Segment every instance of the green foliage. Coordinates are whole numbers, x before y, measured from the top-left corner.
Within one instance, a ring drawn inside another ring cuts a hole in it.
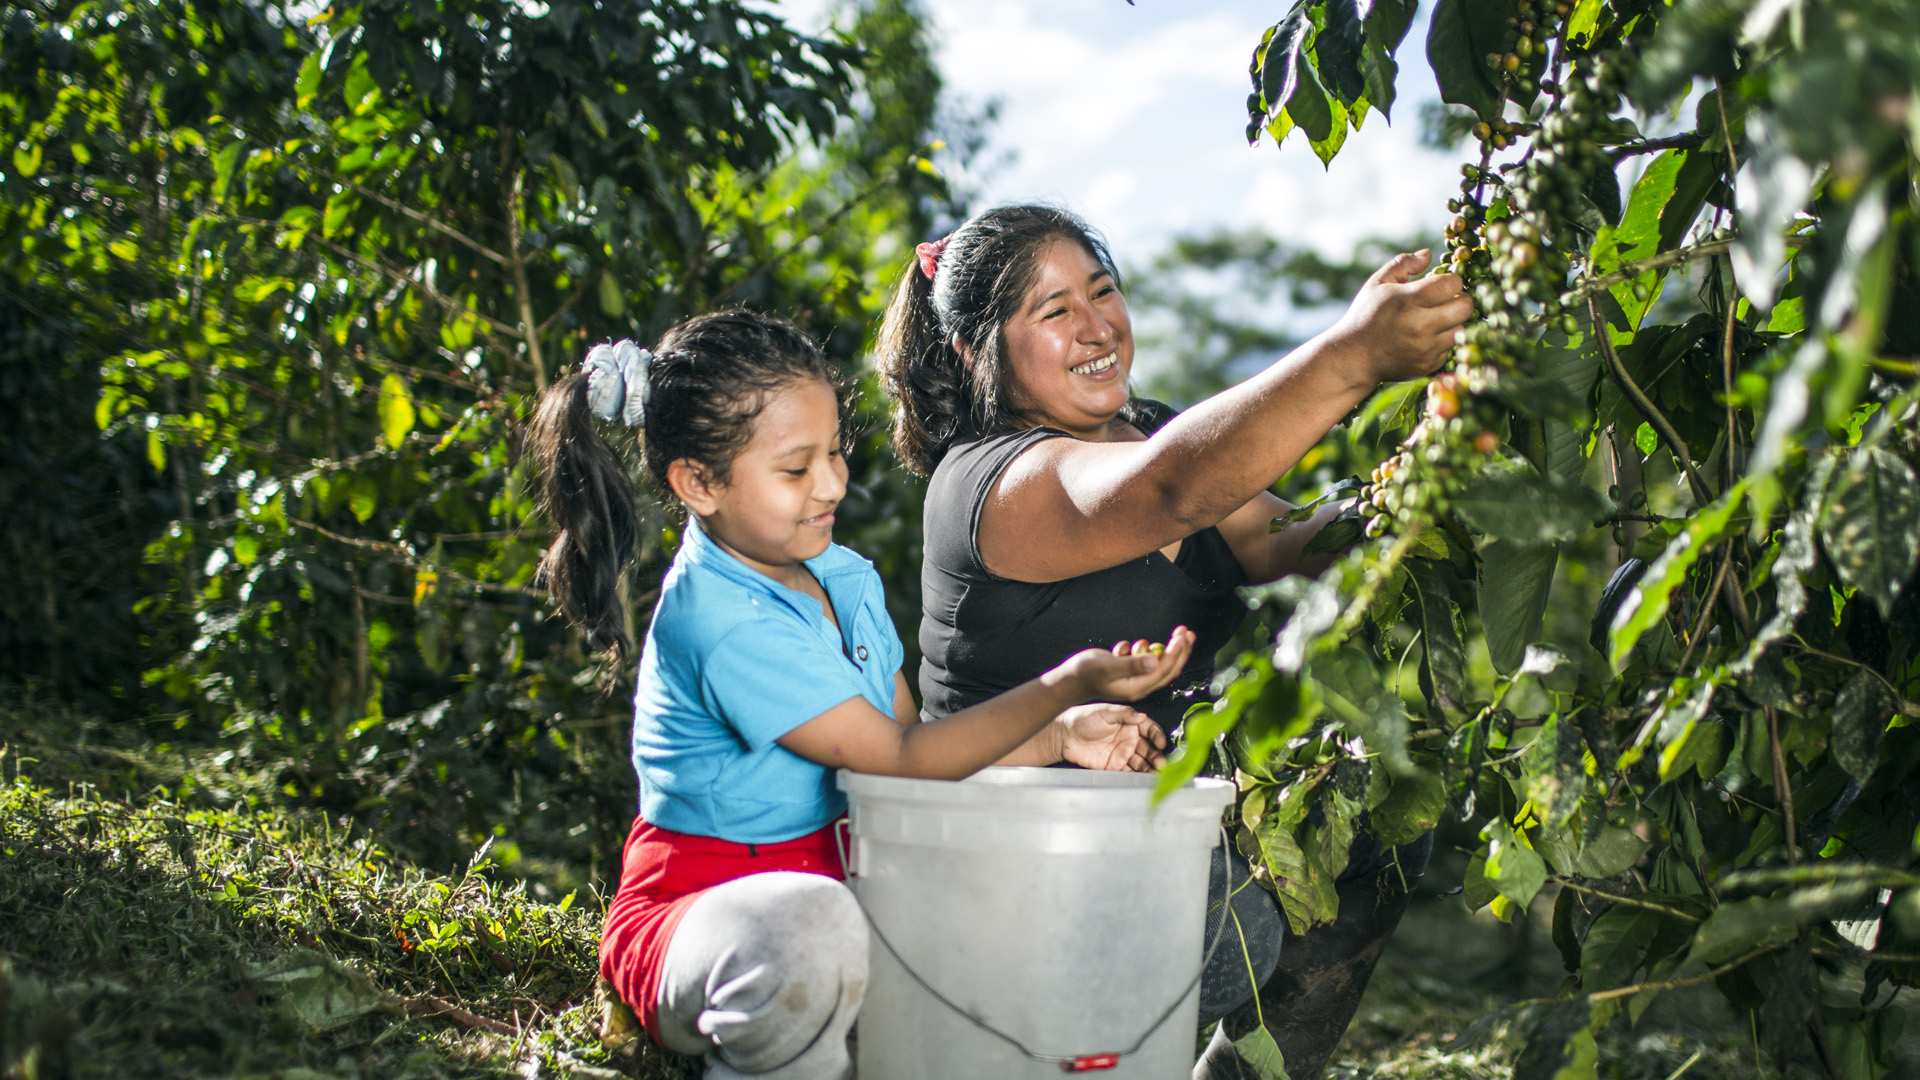
[[[49,573],[44,592],[63,598],[110,585],[124,608],[111,619],[48,611],[65,635],[6,647],[66,683],[111,661],[126,669],[97,681],[161,696],[202,732],[221,731],[245,761],[278,764],[282,797],[395,827],[394,842],[434,865],[451,865],[493,837],[502,861],[566,889],[605,877],[633,808],[623,694],[628,672],[606,671],[548,611],[533,573],[550,536],[535,515],[520,433],[533,397],[598,339],[652,339],[683,316],[734,303],[791,314],[850,370],[900,255],[952,206],[929,154],[939,86],[917,10],[889,0],[853,7],[829,39],[797,35],[775,14],[730,0],[528,4],[483,0],[337,5],[311,18],[276,3],[102,5],[46,1],[14,6],[0,41],[0,142],[0,293],[38,335],[59,335],[60,439],[137,463],[126,512],[103,512],[104,465],[85,477],[96,486],[64,512],[126,527],[68,557],[52,539],[10,522],[8,539]],[[904,626],[917,616],[918,489],[892,465],[878,430],[860,436],[843,538],[877,558]],[[678,534],[665,509],[649,509],[634,596],[637,621]],[[18,442],[8,475],[50,451]],[[105,582],[70,564],[97,555],[114,573]]]
[[[1447,260],[1474,292],[1479,315],[1418,411],[1408,390],[1387,388],[1319,452],[1375,471],[1361,493],[1365,537],[1317,580],[1262,587],[1218,704],[1190,724],[1191,739],[1224,733],[1243,792],[1241,839],[1295,923],[1328,919],[1315,843],[1363,806],[1382,837],[1401,842],[1432,826],[1438,807],[1480,826],[1463,893],[1509,919],[1555,888],[1554,940],[1577,977],[1526,1023],[1515,1076],[1595,1076],[1599,1039],[1620,1011],[1634,1020],[1666,988],[1715,981],[1780,1063],[1813,1054],[1834,1077],[1885,1076],[1883,985],[1915,986],[1916,919],[1893,919],[1881,894],[1912,879],[1920,808],[1910,777],[1920,760],[1920,512],[1913,479],[1920,454],[1914,266],[1920,263],[1914,116],[1920,107],[1920,13],[1896,2],[1650,4],[1629,0],[1442,0],[1426,45],[1444,99],[1475,113],[1479,160],[1465,164]],[[1357,117],[1385,94],[1347,79],[1343,4],[1299,3],[1256,51],[1249,137],[1303,128],[1323,161],[1341,146],[1332,118]],[[1828,1008],[1842,977],[1876,986],[1857,1009]],[[1638,124],[1673,115],[1680,133],[1647,139]],[[1306,718],[1265,740],[1269,715]],[[1630,556],[1650,565],[1601,587]]]

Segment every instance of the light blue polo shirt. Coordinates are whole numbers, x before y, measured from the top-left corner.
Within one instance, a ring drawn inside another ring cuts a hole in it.
[[[659,828],[746,843],[770,843],[799,837],[823,827],[845,811],[845,798],[835,787],[831,770],[790,753],[774,740],[858,694],[892,717],[896,674],[904,660],[904,650],[885,608],[882,585],[870,562],[837,543],[807,563],[833,603],[841,628],[828,621],[818,601],[752,570],[716,544],[691,520],[663,582],[640,661],[632,757],[640,782],[640,815]]]

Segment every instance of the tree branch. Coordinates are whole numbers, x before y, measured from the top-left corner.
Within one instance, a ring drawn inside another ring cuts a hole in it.
[[[1671,149],[1695,149],[1704,144],[1704,136],[1697,132],[1689,132],[1661,138],[1639,140],[1618,146],[1607,152],[1610,163],[1617,165],[1628,157]]]
[[[1569,303],[1591,297],[1616,285],[1628,282],[1649,271],[1661,270],[1685,263],[1726,254],[1731,249],[1733,237],[1703,241],[1694,245],[1658,253],[1643,259],[1623,263],[1620,268],[1607,274],[1584,280],[1562,297]],[[1790,249],[1797,249],[1809,245],[1810,239],[1800,234],[1784,237],[1785,246]]]
[[[312,522],[289,516],[289,524],[307,529],[333,541],[353,547],[389,555],[418,570],[424,570],[472,587],[541,599],[546,599],[547,592],[526,587],[486,582],[422,559],[407,546],[395,543],[351,537],[338,533]]]
[[[418,289],[437,303],[449,309],[470,315],[482,322],[494,332],[517,340],[523,336],[516,327],[486,315],[451,297],[447,296],[428,284],[380,261],[368,258],[323,237],[311,237],[314,241],[340,257],[354,263],[374,270],[385,275],[403,287]]]
[[[1630,996],[1646,991],[1664,991],[1698,985],[1718,978],[1760,957],[1781,950],[1785,945],[1774,945],[1759,948],[1721,966],[1692,977],[1631,985],[1594,993],[1590,999],[1595,1002]]]
[[[521,223],[523,174],[516,169],[513,179],[509,202],[509,233],[512,267],[521,322],[524,328],[522,339],[527,349],[528,361],[533,370],[537,392],[544,392],[548,385],[548,378],[539,344],[540,328],[534,317],[528,280],[525,269],[526,261],[521,249]]]
[[[1714,495],[1696,468],[1687,445],[1671,422],[1638,385],[1624,367],[1612,343],[1609,329],[1594,297],[1589,294],[1587,301],[1592,329],[1610,373],[1636,407],[1660,435],[1679,460],[1699,505],[1704,508],[1713,501]]]
[[[507,265],[509,260],[493,250],[433,217],[369,189],[356,182],[336,175],[324,169],[315,169],[322,175],[353,190],[362,197],[370,199],[399,213],[470,248],[481,255],[500,265]]]
[[[1776,807],[1781,820],[1785,850],[1790,867],[1798,865],[1797,822],[1792,790],[1780,738],[1778,712],[1770,705],[1765,710],[1774,783],[1776,788]]]
[[[1552,879],[1562,886],[1610,903],[1654,912],[1695,924],[1702,922],[1701,918],[1684,911],[1664,905],[1632,897],[1609,893],[1574,881],[1563,876],[1553,875]]]
[[[521,1031],[504,1023],[477,1015],[432,995],[423,993],[396,1000],[400,1009],[408,1015],[419,1017],[443,1016],[456,1021],[465,1026],[509,1038],[519,1038]]]

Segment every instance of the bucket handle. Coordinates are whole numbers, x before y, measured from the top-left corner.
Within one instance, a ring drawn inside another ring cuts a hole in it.
[[[1057,1065],[1064,1072],[1072,1073],[1107,1070],[1117,1067],[1121,1059],[1137,1053],[1195,990],[1226,934],[1227,920],[1223,920],[1192,979],[1141,1035],[1126,1050],[1076,1055],[1054,1055],[1034,1051],[1019,1040],[957,1004],[937,990],[910,965],[888,939],[856,893],[855,898],[874,935],[902,970],[939,1003],[982,1030],[1008,1044],[1028,1060]],[[845,818],[836,823],[835,835],[849,879],[856,875],[851,864],[850,826]],[[1232,895],[1231,873],[1233,860],[1230,856],[1226,861],[1228,896]],[[1220,828],[1221,844],[1228,844],[1228,834],[1224,822]]]

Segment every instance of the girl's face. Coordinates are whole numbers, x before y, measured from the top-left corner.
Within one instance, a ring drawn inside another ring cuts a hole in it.
[[[668,471],[677,493],[699,519],[709,536],[752,568],[790,586],[798,564],[823,553],[831,542],[834,511],[847,489],[848,467],[842,455],[837,402],[833,389],[823,380],[793,381],[773,391],[753,423],[751,439],[735,458],[726,483],[702,480],[697,469],[684,471],[685,484],[674,478],[681,461]]]
[[[1041,251],[1037,276],[1018,309],[1004,326],[1007,368],[1018,406],[1039,413],[1046,423],[1086,438],[1102,438],[1110,420],[1126,405],[1133,348],[1129,311],[1112,275],[1076,241],[1058,238]]]

